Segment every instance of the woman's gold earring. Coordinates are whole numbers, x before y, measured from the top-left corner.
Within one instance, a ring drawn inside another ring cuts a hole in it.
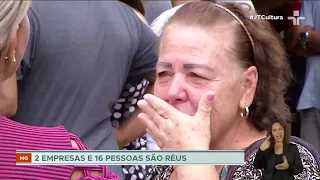
[[[5,62],[8,63],[10,62],[8,57],[5,57]],[[12,62],[16,62],[16,59],[14,55],[12,58]]]
[[[247,107],[246,106],[245,111],[241,111],[240,115],[242,116],[240,117],[244,117],[242,118],[247,119],[249,115],[249,108]]]

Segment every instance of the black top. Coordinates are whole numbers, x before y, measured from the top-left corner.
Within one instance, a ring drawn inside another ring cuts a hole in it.
[[[292,180],[294,179],[294,175],[301,173],[303,168],[300,156],[299,151],[296,145],[292,144],[288,144],[283,146],[283,154],[279,155],[274,153],[274,148],[272,147],[264,151],[262,151],[259,149],[256,155],[254,162],[254,167],[257,169],[262,169],[263,171],[262,179],[267,180]],[[278,164],[284,163],[283,162],[283,156],[286,156],[289,166],[290,167],[286,170],[278,170],[274,167]]]
[[[274,169],[273,180],[281,180],[285,178],[286,174],[286,172],[284,171],[278,171],[275,167]],[[284,162],[283,160],[283,156],[284,156],[283,154],[277,155],[279,154],[274,154],[275,162],[276,166],[278,164],[280,164]]]

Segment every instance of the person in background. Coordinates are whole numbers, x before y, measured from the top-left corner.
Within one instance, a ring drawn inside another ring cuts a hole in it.
[[[160,36],[162,32],[162,28],[164,25],[168,20],[171,16],[173,16],[176,11],[186,3],[190,2],[192,1],[180,1],[172,0],[172,2],[173,8],[169,9],[170,10],[165,11],[155,18],[156,19],[151,22],[153,23],[150,23],[150,26],[153,32],[158,36]]]
[[[301,7],[301,3],[300,0],[286,1],[279,1],[275,0],[267,1],[258,1],[254,0],[252,1],[256,9],[256,11],[261,13],[264,15],[280,16],[283,19],[267,19],[271,24],[280,37],[285,43],[292,72],[294,78],[288,89],[286,96],[287,102],[290,108],[293,118],[292,124],[287,126],[288,130],[288,133],[294,136],[300,136],[300,121],[299,114],[296,110],[297,104],[302,90],[305,72],[305,58],[297,55],[295,51],[294,51],[288,47],[288,43],[292,40],[292,30],[294,26],[292,21],[288,17],[293,17],[293,12],[297,10],[299,11]]]
[[[304,86],[298,103],[297,109],[301,114],[301,128],[300,130],[301,138],[305,140],[314,146],[317,152],[320,154],[320,86],[320,20],[320,3],[316,1],[304,0],[302,6],[300,16],[305,18],[300,21],[300,26],[296,26],[293,33],[293,39],[290,47],[294,51],[303,56],[307,57],[306,73],[305,78]]]
[[[190,2],[195,2],[191,0],[171,0],[172,6],[174,7]]]
[[[155,75],[155,67],[157,60],[157,55],[155,49],[155,43],[158,37],[136,15],[130,7],[118,1],[34,1],[31,8],[28,12],[31,24],[30,40],[20,69],[22,78],[19,82],[18,91],[19,104],[17,113],[14,119],[18,122],[35,126],[58,126],[62,125],[70,132],[77,135],[89,148],[96,150],[118,150],[117,140],[129,143],[146,133],[144,126],[135,116],[131,116],[117,133],[116,137],[111,121],[114,107],[117,102],[125,84],[136,84],[143,79],[148,79],[150,83],[148,88],[152,88]],[[110,166],[111,169],[119,175],[122,180],[122,166]]]
[[[287,49],[288,54],[288,58],[290,62],[292,72],[294,79],[288,89],[287,98],[288,104],[291,110],[294,119],[291,126],[291,135],[300,137],[301,120],[300,115],[296,108],[303,88],[305,76],[306,66],[306,58],[303,56],[299,56],[294,50],[290,49],[290,43],[293,39],[292,32],[295,26],[292,21],[287,17],[293,16],[293,11],[300,11],[302,4],[301,0],[296,0],[292,1],[285,1],[284,8],[284,18],[286,23],[283,23],[285,27],[284,34],[284,39],[285,45]]]
[[[31,179],[35,180],[46,179],[57,179],[66,180],[89,179],[114,180],[119,180],[118,176],[112,172],[105,166],[95,166],[89,167],[83,166],[79,167],[75,166],[16,166],[16,150],[20,150],[24,149],[29,150],[84,150],[88,149],[75,135],[68,133],[64,127],[38,127],[21,124],[11,120],[3,116],[0,116],[0,175],[1,179]],[[5,0],[7,1],[0,1],[0,86],[9,85],[4,82],[13,77],[20,63],[27,46],[29,38],[30,25],[27,15],[27,11],[31,5],[31,1]],[[1,101],[1,107],[3,102]]]
[[[291,121],[291,114],[284,97],[286,90],[292,78],[289,64],[286,58],[286,53],[280,40],[267,20],[251,19],[247,10],[237,3],[216,3],[202,1],[200,2],[191,2],[184,5],[171,17],[164,27],[158,47],[159,57],[156,70],[157,78],[154,87],[154,95],[148,94],[144,96],[144,100],[139,101],[138,105],[142,111],[138,116],[147,126],[147,130],[153,137],[162,150],[245,150],[244,165],[216,166],[156,166],[147,180],[164,180],[171,179],[184,180],[195,179],[208,180],[219,179],[223,180],[244,179],[260,179],[263,171],[254,169],[253,163],[257,152],[265,139],[274,120],[288,125]],[[319,177],[314,170],[319,169],[320,161],[312,146],[297,137],[290,137],[290,143],[295,144],[299,151],[304,168],[295,179],[315,179]]]
[[[303,56],[299,56],[294,50],[290,49],[290,43],[293,39],[292,34],[294,27],[293,21],[288,18],[293,16],[294,11],[300,11],[302,4],[301,0],[296,0],[292,1],[285,1],[284,8],[284,19],[286,23],[283,23],[285,27],[284,34],[284,39],[285,45],[287,49],[288,54],[288,58],[290,62],[292,72],[294,79],[288,89],[287,98],[288,104],[290,108],[293,115],[294,119],[291,126],[291,135],[300,137],[301,120],[300,115],[296,108],[297,108],[298,102],[303,88],[305,76],[306,68],[306,58]]]
[[[283,0],[271,0],[267,1],[255,0],[251,0],[256,10],[259,15],[275,15],[270,13],[273,10],[271,9],[276,9],[280,8],[284,5],[285,1]]]
[[[265,140],[261,145],[257,153],[253,164],[255,168],[262,170],[262,179],[267,180],[267,179],[274,180],[293,180],[295,175],[301,174],[303,167],[299,151],[296,145],[289,142],[288,134],[286,131],[286,125],[282,125],[282,124],[278,122],[274,122],[272,125],[267,138]]]
[[[147,89],[150,82],[146,79],[142,79],[136,84],[126,84],[114,108],[113,114],[111,120],[114,127],[115,127],[116,137],[120,137],[122,132],[121,131],[122,126],[125,124],[129,116],[137,116],[138,110],[136,105],[137,101],[141,99],[144,94],[147,93]],[[140,137],[136,139],[129,143],[128,142],[118,141],[119,148],[126,150],[145,150],[156,149],[152,147],[156,144],[149,134],[145,134]],[[123,172],[125,176],[125,180],[129,180],[134,179],[139,180],[143,180],[147,174],[151,169],[152,166],[138,165],[123,165]],[[122,2],[132,7],[137,16],[145,23],[148,24],[144,16],[144,9],[140,0],[129,0],[131,1],[123,0],[119,0]],[[128,135],[124,136],[131,136],[136,133],[130,133],[130,132],[139,131],[139,129],[145,131],[144,126],[131,129]],[[126,142],[128,144],[122,144]]]
[[[113,120],[115,126],[122,128],[118,125],[122,123],[127,120],[126,119],[133,111],[135,112],[132,116],[137,116],[137,115],[139,111],[135,111],[133,110],[137,109],[135,108],[137,101],[141,99],[144,94],[144,93],[153,92],[152,88],[149,89],[147,88],[150,82],[146,79],[142,79],[137,85],[127,84],[126,83],[125,88],[116,105],[115,108],[116,113],[113,114],[113,117],[112,122]],[[139,0],[130,1],[130,3],[126,3],[126,0],[121,0],[119,1],[123,2],[132,7],[137,16],[146,24],[149,25],[144,17],[144,11],[143,7],[139,6],[141,5],[141,1]],[[143,151],[145,147],[141,147],[142,146],[146,146],[147,149],[154,149],[158,150],[159,148],[155,143],[155,142],[150,135],[146,134],[143,138],[144,139],[146,138],[147,143],[146,144],[139,142],[137,145],[137,142],[133,140],[134,144],[130,144],[136,148],[140,148],[138,147],[140,146]],[[120,148],[124,147],[126,149],[128,148],[123,146],[128,143],[130,142],[127,141],[123,142],[125,141],[120,140],[119,146]],[[119,115],[119,111],[121,113],[120,118],[115,116]],[[120,133],[117,128],[115,132]],[[141,127],[137,128],[135,129],[144,129]],[[139,141],[145,141],[141,139],[140,139]],[[131,138],[127,138],[125,139],[129,139]],[[130,134],[127,135],[130,136]],[[132,104],[130,105],[127,104]],[[140,144],[145,144],[143,145]]]
[[[145,15],[145,10],[142,2],[140,1],[142,0],[119,0],[119,1],[124,3],[133,8],[133,9],[140,19],[147,24],[148,24],[145,19],[144,17]]]
[[[150,26],[154,33],[158,35],[159,37],[162,33],[163,29],[163,27],[170,18],[171,17],[175,14],[175,12],[185,4],[189,2],[204,1],[214,2],[218,2],[220,0],[203,0],[185,1],[180,1],[172,0],[173,8],[164,12],[154,20]],[[242,6],[243,4],[243,8],[248,9],[248,8],[252,10],[254,12],[255,9],[251,1],[238,1],[238,0],[234,2],[241,4]],[[227,2],[228,1],[224,0],[223,2]],[[234,0],[228,0],[232,2]]]
[[[3,74],[7,75],[5,76],[1,76],[0,95],[0,115],[3,116],[10,117],[14,116],[17,110],[18,103],[17,94],[17,78],[15,73],[11,72],[7,72]],[[15,64],[12,64],[13,67],[10,67],[10,70],[12,70],[16,67]],[[8,71],[9,68],[5,69],[1,69],[1,72]],[[8,4],[3,3],[3,6]],[[0,43],[4,43],[6,42],[2,42]],[[20,51],[20,53],[22,52],[24,51]],[[21,54],[18,55],[21,56]],[[7,76],[10,75],[12,76]]]
[[[149,25],[162,13],[172,8],[172,4],[171,4],[170,0],[163,1],[147,0],[142,0],[143,5],[145,10],[145,15],[144,13],[145,18],[147,21]]]

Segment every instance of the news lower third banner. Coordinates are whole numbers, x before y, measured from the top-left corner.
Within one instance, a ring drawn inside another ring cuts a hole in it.
[[[244,162],[244,151],[172,151],[150,151],[128,150],[88,150],[84,151],[68,150],[55,151],[49,150],[45,151],[41,150],[16,150],[16,164],[19,165],[242,165]]]

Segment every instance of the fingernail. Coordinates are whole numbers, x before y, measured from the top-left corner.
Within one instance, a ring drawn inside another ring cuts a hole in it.
[[[213,91],[209,91],[207,94],[207,100],[209,101],[213,101],[213,100],[215,96],[214,92]]]
[[[150,133],[151,132],[149,128],[146,128],[146,131],[149,135]]]
[[[141,114],[140,112],[137,116],[137,118],[141,119]]]
[[[145,100],[139,100],[137,103],[138,107],[141,107],[145,102]]]
[[[150,100],[151,96],[148,94],[146,94],[142,97],[146,100]]]

